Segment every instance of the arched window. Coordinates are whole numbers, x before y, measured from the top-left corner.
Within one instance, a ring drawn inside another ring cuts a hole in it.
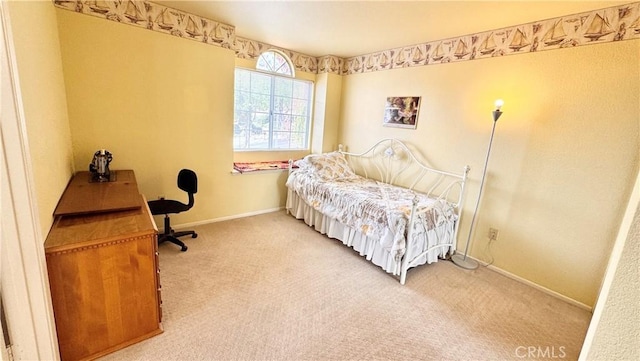
[[[289,76],[294,77],[293,68],[291,63],[289,59],[283,54],[275,50],[270,50],[262,53],[259,57],[256,65],[256,69],[265,71]]]
[[[269,50],[260,55],[257,61],[255,70],[236,68],[235,73],[234,114],[234,130],[233,143],[235,151],[287,150],[307,150],[309,146],[313,82],[294,78],[294,69],[290,60],[285,54],[275,50]]]

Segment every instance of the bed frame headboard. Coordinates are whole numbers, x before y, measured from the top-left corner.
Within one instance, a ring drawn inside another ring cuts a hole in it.
[[[339,145],[339,150],[345,157],[356,173],[367,178],[371,178],[386,183],[400,186],[426,194],[432,197],[446,200],[459,210],[462,204],[465,185],[470,168],[467,164],[460,174],[435,169],[424,164],[419,160],[405,143],[396,139],[382,139],[363,153],[354,153],[345,151],[343,145]]]

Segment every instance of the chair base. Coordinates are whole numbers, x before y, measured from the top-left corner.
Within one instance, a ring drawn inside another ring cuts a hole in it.
[[[188,247],[177,237],[187,236],[185,235],[191,235],[191,238],[197,238],[198,234],[194,231],[182,231],[176,232],[170,227],[169,218],[166,214],[165,217],[165,224],[164,233],[158,236],[158,245],[165,242],[169,242],[177,245],[181,247],[181,251],[183,252],[187,251]]]

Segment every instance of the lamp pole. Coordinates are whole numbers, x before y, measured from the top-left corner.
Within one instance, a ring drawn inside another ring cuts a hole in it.
[[[501,108],[504,103],[500,98],[495,103],[496,108],[492,113],[494,121],[489,142],[482,175],[479,192],[476,203],[466,244],[463,256],[457,253],[452,256],[453,263],[462,268],[470,270],[475,270],[478,266],[478,262],[473,259],[467,257],[471,239],[475,226],[476,217],[484,186],[488,164],[497,121],[502,114]]]

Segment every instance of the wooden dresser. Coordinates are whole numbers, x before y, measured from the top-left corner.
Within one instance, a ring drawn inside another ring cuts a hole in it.
[[[93,359],[161,333],[161,301],[157,246],[157,229],[143,196],[138,193],[133,171],[117,171],[120,184],[114,182],[102,183],[88,183],[88,172],[80,172],[71,180],[56,210],[56,218],[45,242],[45,251],[52,299],[61,357],[63,361]],[[65,200],[82,198],[85,202],[75,201],[83,211],[75,212],[73,207],[60,211],[66,205]],[[96,209],[86,205],[94,201]],[[121,196],[126,199],[113,200]]]

